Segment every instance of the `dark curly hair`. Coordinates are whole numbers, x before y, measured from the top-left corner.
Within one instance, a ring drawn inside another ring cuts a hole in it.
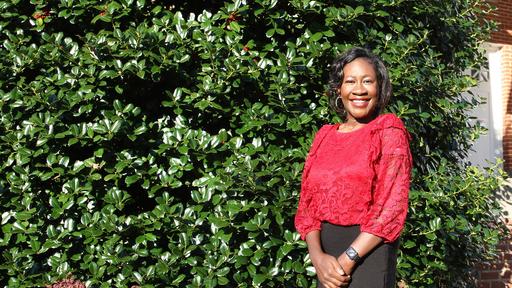
[[[333,62],[330,69],[329,88],[328,92],[329,104],[334,111],[343,118],[346,117],[346,112],[343,107],[339,108],[336,105],[336,99],[339,97],[338,90],[342,82],[344,76],[343,71],[344,66],[358,58],[366,58],[373,66],[377,76],[378,90],[378,101],[375,110],[375,116],[381,114],[391,98],[392,92],[392,88],[387,69],[382,60],[377,56],[367,49],[359,47],[355,47],[346,51]]]

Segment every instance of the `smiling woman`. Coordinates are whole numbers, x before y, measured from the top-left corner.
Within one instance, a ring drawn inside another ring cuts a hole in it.
[[[332,65],[329,84],[329,99],[330,105],[342,118],[347,117],[347,122],[353,120],[347,113],[351,112],[346,110],[346,98],[352,93],[353,100],[360,99],[364,99],[369,100],[370,97],[376,96],[374,106],[371,110],[372,114],[367,114],[368,117],[360,118],[360,122],[369,121],[373,118],[382,113],[392,94],[392,88],[387,69],[382,61],[375,55],[366,49],[356,47],[347,51],[335,61]],[[338,104],[340,98],[343,100],[343,105]],[[363,84],[362,87],[355,84]],[[363,93],[368,95],[360,95]]]
[[[303,174],[300,200],[295,220],[296,228],[307,243],[310,256],[319,280],[319,287],[394,287],[396,269],[398,238],[403,228],[408,208],[408,194],[412,162],[409,147],[409,135],[401,120],[393,114],[381,114],[391,95],[391,87],[386,68],[379,58],[366,49],[354,48],[345,53],[333,64],[330,78],[331,106],[346,119],[344,123],[323,126],[316,135],[306,161]]]
[[[358,122],[368,123],[373,118],[378,99],[378,89],[377,76],[372,64],[365,58],[357,58],[344,67],[345,74],[341,84],[338,90],[340,96],[335,100],[341,99],[347,113],[347,123],[354,123],[354,125]]]

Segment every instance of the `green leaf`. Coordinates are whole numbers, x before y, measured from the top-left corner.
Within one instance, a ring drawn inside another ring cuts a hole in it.
[[[132,175],[125,178],[125,183],[129,186],[134,183],[138,181],[140,179],[140,175]]]
[[[322,32],[318,32],[314,34],[310,37],[310,39],[311,41],[316,42],[322,38],[323,36]]]
[[[232,30],[236,32],[240,32],[240,27],[238,23],[234,21],[232,22],[231,23],[230,21],[229,26]]]

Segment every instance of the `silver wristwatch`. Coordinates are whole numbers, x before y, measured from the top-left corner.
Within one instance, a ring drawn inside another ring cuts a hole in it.
[[[358,253],[354,248],[350,246],[350,247],[346,249],[345,253],[348,257],[348,258],[356,263],[358,263],[362,260]]]

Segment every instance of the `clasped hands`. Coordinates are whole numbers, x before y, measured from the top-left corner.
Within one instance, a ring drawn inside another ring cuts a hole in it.
[[[344,254],[337,258],[325,253],[320,253],[311,258],[320,282],[322,283],[324,287],[329,288],[348,287],[351,279],[350,273],[352,272],[353,268],[346,260],[343,256]]]

